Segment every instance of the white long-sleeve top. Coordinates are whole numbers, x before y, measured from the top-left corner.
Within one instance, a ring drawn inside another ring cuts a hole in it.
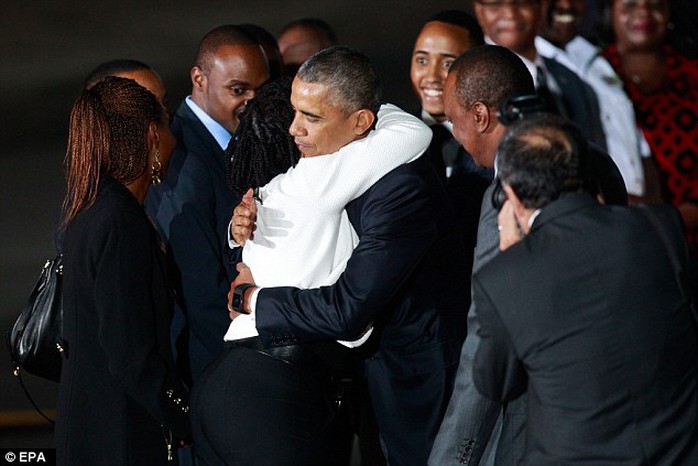
[[[259,190],[255,236],[253,240],[248,240],[243,248],[242,259],[252,270],[256,285],[260,287],[281,286],[293,286],[301,288],[312,288],[333,284],[343,271],[351,253],[359,240],[349,221],[345,208],[349,202],[359,197],[384,175],[403,164],[415,160],[427,149],[432,137],[432,131],[417,118],[390,104],[384,104],[378,112],[376,128],[364,138],[354,141],[332,154],[303,158],[285,173],[277,176]],[[242,315],[233,320],[224,339],[229,341],[258,335],[255,325],[255,311],[248,315]]]
[[[557,61],[576,72],[578,76],[590,85],[598,96],[601,120],[606,137],[609,154],[616,164],[624,180],[627,192],[639,196],[644,195],[645,187],[644,171],[641,158],[650,156],[649,146],[637,126],[632,103],[624,91],[622,82],[598,48],[582,37],[578,36],[565,45],[564,51],[541,37],[536,37],[536,48],[540,54]]]

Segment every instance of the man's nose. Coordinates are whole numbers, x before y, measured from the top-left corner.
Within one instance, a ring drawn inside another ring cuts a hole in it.
[[[443,80],[443,78],[440,67],[441,65],[439,60],[433,60],[428,64],[427,74],[427,78],[429,82],[439,82]]]
[[[303,135],[302,134],[302,129],[300,124],[299,123],[299,118],[295,115],[294,118],[289,128],[289,133],[294,137]]]

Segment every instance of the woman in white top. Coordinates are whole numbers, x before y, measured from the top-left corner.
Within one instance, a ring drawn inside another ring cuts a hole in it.
[[[230,184],[240,193],[255,187],[257,208],[257,227],[254,238],[245,242],[241,259],[253,268],[258,286],[292,285],[306,288],[332,284],[337,280],[358,240],[344,209],[347,203],[363,194],[371,185],[394,168],[417,158],[427,149],[432,131],[418,119],[391,105],[381,106],[376,127],[363,138],[347,145],[336,153],[301,159],[288,129],[294,116],[290,103],[290,82],[277,81],[261,88],[240,117],[240,126],[228,149],[232,162],[230,168]],[[235,318],[226,335],[226,349],[198,381],[192,399],[193,430],[198,453],[208,463],[240,461],[244,464],[255,464],[261,454],[269,464],[298,465],[326,464],[327,430],[332,414],[328,390],[329,374],[323,371],[323,360],[311,351],[295,347],[289,359],[259,345],[252,313]],[[247,435],[263,428],[263,440]],[[263,451],[271,438],[274,444],[273,452]]]

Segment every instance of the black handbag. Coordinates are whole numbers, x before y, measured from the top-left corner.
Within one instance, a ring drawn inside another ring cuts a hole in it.
[[[63,271],[62,256],[58,255],[55,259],[47,261],[33,290],[26,305],[7,335],[6,341],[9,353],[11,357],[14,374],[19,377],[22,370],[37,376],[54,381],[59,381],[60,377],[64,344],[62,338],[62,275]]]

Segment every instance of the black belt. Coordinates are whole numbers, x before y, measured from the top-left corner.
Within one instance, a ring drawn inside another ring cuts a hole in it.
[[[275,346],[263,347],[260,337],[257,336],[238,340],[226,341],[224,345],[228,348],[246,348],[265,355],[291,365],[311,372],[318,377],[325,379],[331,378],[331,371],[326,362],[321,359],[318,355],[311,350],[299,345]]]

